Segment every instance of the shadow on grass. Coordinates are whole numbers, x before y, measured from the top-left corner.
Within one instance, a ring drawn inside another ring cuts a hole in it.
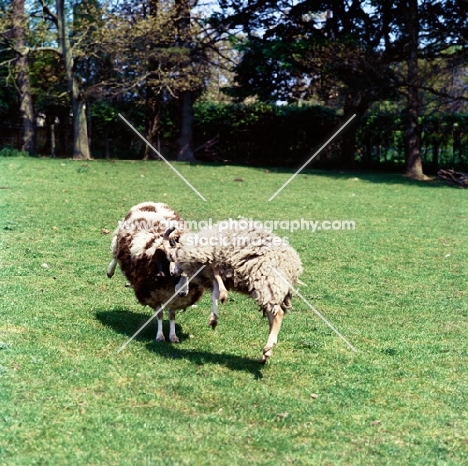
[[[435,173],[426,173],[432,179],[425,181],[417,181],[404,176],[404,166],[400,170],[396,167],[393,169],[375,169],[357,168],[353,170],[343,170],[332,168],[314,168],[312,164],[301,171],[299,175],[306,175],[330,178],[338,181],[359,178],[360,180],[378,184],[399,184],[424,188],[460,188],[457,186],[452,186],[438,179]],[[295,167],[257,166],[251,166],[243,164],[233,163],[229,163],[228,166],[250,169],[262,173],[279,173],[287,175],[294,175],[302,164],[299,164]],[[226,164],[218,163],[199,163],[203,166],[226,166]],[[309,158],[305,157],[304,162]]]
[[[182,348],[178,345],[167,342],[159,342],[155,341],[156,328],[156,317],[133,339],[140,341],[147,341],[146,346],[148,350],[168,359],[185,359],[197,365],[207,365],[214,364],[224,366],[232,370],[243,371],[253,374],[256,379],[261,379],[263,376],[261,370],[263,366],[255,359],[248,358],[226,353],[212,353],[208,352]],[[96,312],[96,317],[102,324],[118,333],[131,337],[151,318],[151,315],[146,315],[122,309],[114,309],[116,310],[100,311]],[[176,323],[176,333],[182,343],[189,338],[189,334],[183,332],[181,326]],[[168,323],[165,319],[164,324],[164,334],[168,334]]]
[[[263,378],[261,370],[263,366],[256,360],[227,353],[212,353],[205,351],[201,351],[181,348],[176,345],[166,345],[156,341],[152,341],[146,345],[147,349],[169,359],[184,359],[200,366],[214,364],[224,366],[232,370],[239,371],[244,371],[253,374],[256,380]]]
[[[378,184],[397,184],[407,186],[414,186],[422,188],[445,188],[452,187],[438,179],[433,174],[428,181],[422,181],[414,180],[405,176],[401,173],[367,170],[363,169],[359,170],[339,171],[341,170],[312,169],[305,169],[299,174],[329,178],[339,181],[343,181],[358,178],[362,181]],[[273,169],[270,171],[281,173],[295,173],[294,170]]]
[[[143,327],[153,315],[149,313],[145,314],[137,313],[124,309],[113,309],[115,310],[101,311],[96,312],[96,317],[102,324],[118,333],[131,337],[142,327]],[[155,339],[157,325],[157,320],[155,316],[138,334],[134,339],[137,341],[146,341]],[[183,341],[189,337],[189,334],[184,334],[181,330],[180,326],[176,323],[176,332],[180,340]],[[167,336],[169,330],[168,326],[168,322],[164,321],[164,332]]]

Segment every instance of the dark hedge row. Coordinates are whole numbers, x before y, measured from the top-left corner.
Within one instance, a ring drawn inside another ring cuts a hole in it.
[[[223,160],[243,164],[254,165],[295,166],[305,161],[315,148],[319,147],[339,123],[339,119],[333,110],[316,106],[274,106],[265,104],[243,105],[218,105],[206,103],[197,105],[195,109],[195,148],[210,140],[218,141],[196,153],[199,158]]]
[[[263,166],[299,167],[316,151],[341,124],[342,119],[333,109],[317,106],[278,106],[259,103],[249,105],[239,104],[219,104],[200,102],[195,105],[194,144],[197,160]],[[355,154],[356,167],[401,170],[405,166],[404,146],[405,116],[399,112],[369,111],[358,124]],[[126,125],[118,116],[119,111],[140,131],[145,135],[145,120],[144,111],[132,105],[120,104],[119,108],[105,104],[95,103],[92,108],[91,129],[91,149],[94,158],[140,159],[144,155],[144,144]],[[420,117],[421,137],[421,154],[426,172],[436,172],[438,168],[452,168],[464,170],[468,169],[468,116],[464,114],[440,114]],[[178,116],[175,109],[165,108],[161,114],[160,132],[159,139],[153,142],[167,158],[173,158],[178,128]],[[69,156],[71,147],[71,129],[65,115],[55,129],[57,156]],[[312,166],[338,168],[341,138],[339,137],[312,162]],[[50,152],[50,129],[48,124],[38,130],[38,140],[40,153],[47,156]],[[10,126],[3,131],[2,146],[16,147],[19,136],[19,128]]]

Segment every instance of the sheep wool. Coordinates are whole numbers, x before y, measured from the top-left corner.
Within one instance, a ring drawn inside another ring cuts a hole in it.
[[[272,347],[276,342],[284,313],[291,308],[292,287],[297,281],[303,270],[299,254],[281,238],[264,229],[230,219],[213,225],[195,233],[189,232],[181,235],[174,251],[170,253],[170,258],[176,265],[175,270],[191,277],[201,265],[210,265],[205,270],[217,270],[225,285],[227,290],[231,289],[251,296],[257,303],[264,314],[268,316],[270,324],[270,337],[264,349],[261,361],[263,364],[271,354]]]
[[[111,246],[113,259],[109,265],[107,275],[112,278],[117,263],[133,289],[136,297],[141,304],[151,306],[158,313],[158,327],[157,340],[165,340],[162,331],[162,312],[159,308],[172,297],[175,296],[168,305],[170,320],[170,339],[173,343],[179,341],[175,333],[175,311],[180,309],[184,310],[195,303],[203,296],[204,286],[190,284],[188,292],[185,296],[179,294],[175,295],[174,290],[179,278],[170,276],[169,265],[165,252],[164,233],[170,225],[178,224],[178,232],[185,232],[184,223],[180,216],[167,205],[162,203],[144,202],[131,208],[127,215],[119,223],[113,234]]]

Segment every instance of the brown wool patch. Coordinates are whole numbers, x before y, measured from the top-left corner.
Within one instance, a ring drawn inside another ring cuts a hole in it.
[[[132,221],[136,223],[138,225],[142,225],[149,220],[148,219],[148,218],[144,216],[140,216],[140,217],[133,218]]]
[[[154,236],[145,244],[144,249],[145,252],[152,247],[154,243],[155,243],[157,239],[156,236]]]
[[[153,205],[146,205],[144,206],[143,206],[139,209],[140,211],[153,212],[157,212],[157,210],[155,206]]]

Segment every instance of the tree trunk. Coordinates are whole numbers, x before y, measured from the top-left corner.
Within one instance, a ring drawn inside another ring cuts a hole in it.
[[[183,91],[180,96],[180,114],[181,118],[180,125],[180,134],[177,143],[177,160],[182,161],[195,161],[193,146],[193,122],[194,118],[193,113],[193,108],[192,91]]]
[[[356,115],[355,119],[345,131],[342,137],[340,166],[342,169],[349,170],[355,168],[355,158],[357,142],[357,129],[359,121],[355,120],[360,120],[360,116]],[[343,121],[347,121],[355,112],[345,112],[344,119]]]
[[[73,159],[78,160],[90,160],[91,158],[89,148],[89,144],[87,128],[86,103],[82,100],[76,97],[72,99],[73,125]]]
[[[357,131],[362,117],[367,109],[367,106],[363,98],[356,93],[352,94],[349,92],[346,97],[344,107],[343,109],[344,113],[343,123],[349,120],[355,113],[356,116],[344,130],[342,135],[341,154],[340,167],[346,170],[355,168],[355,158],[357,147]]]
[[[157,142],[158,142],[159,124],[159,116],[157,113],[152,115],[152,117],[148,123],[149,127],[147,135],[147,139],[153,147],[159,150]],[[160,158],[153,150],[149,145],[146,145],[143,160],[156,160]]]
[[[147,139],[153,147],[159,150],[158,144],[160,125],[159,127],[160,120],[159,109],[159,105],[153,101],[147,104],[148,111],[147,124]],[[152,160],[159,159],[159,156],[146,144],[143,160]],[[157,99],[154,96],[153,99]]]
[[[29,51],[26,45],[25,37],[26,23],[26,18],[24,8],[25,0],[13,0],[13,37],[14,47],[16,54],[16,80],[20,103],[20,113],[22,124],[22,133],[21,150],[31,153],[36,153],[36,140],[34,110],[33,106],[29,76],[29,64],[28,55]]]
[[[180,134],[177,143],[177,153],[176,158],[180,161],[195,161],[193,146],[193,92],[189,89],[185,89],[179,95],[180,117]],[[176,0],[175,4],[177,13],[177,18],[178,46],[187,49],[187,60],[183,68],[190,69],[190,50],[192,37],[190,29],[191,11],[191,4],[189,0]]]
[[[409,5],[407,26],[408,42],[407,76],[408,82],[408,96],[407,100],[408,108],[408,112],[407,127],[405,133],[406,169],[405,175],[411,178],[419,180],[427,179],[423,172],[420,143],[420,129],[418,119],[419,113],[418,70],[418,47],[419,31],[418,0],[409,0],[408,5]]]
[[[86,99],[85,104],[86,123],[88,135],[88,143],[89,147],[91,147],[93,134],[92,133],[92,112],[91,114],[92,105],[90,101]]]
[[[64,0],[56,0],[57,16],[57,22],[59,38],[59,46],[61,54],[63,58],[68,89],[70,96],[73,115],[73,159],[82,160],[91,160],[89,145],[86,112],[86,103],[83,96],[80,92],[77,80],[74,71],[74,61],[72,53],[72,48],[68,34],[68,30],[66,26],[66,19],[64,5]]]

